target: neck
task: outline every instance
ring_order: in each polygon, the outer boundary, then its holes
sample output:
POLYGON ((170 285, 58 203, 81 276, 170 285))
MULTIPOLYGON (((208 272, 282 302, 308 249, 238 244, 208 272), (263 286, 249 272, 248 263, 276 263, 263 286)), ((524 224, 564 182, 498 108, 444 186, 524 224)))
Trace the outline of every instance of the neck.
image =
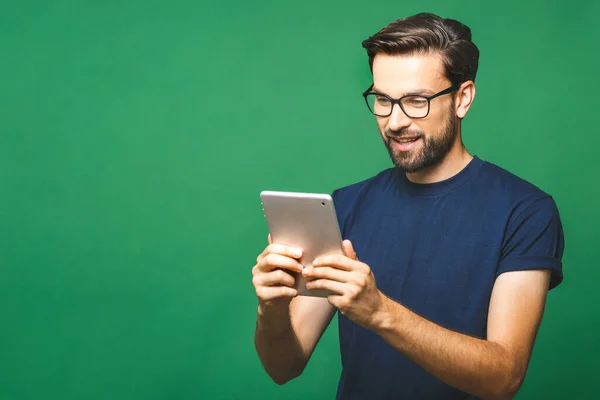
POLYGON ((451 149, 443 160, 439 164, 414 173, 406 173, 407 177, 411 182, 425 184, 439 182, 450 178, 457 174, 470 163, 469 162, 474 158, 465 148, 459 136, 451 149))

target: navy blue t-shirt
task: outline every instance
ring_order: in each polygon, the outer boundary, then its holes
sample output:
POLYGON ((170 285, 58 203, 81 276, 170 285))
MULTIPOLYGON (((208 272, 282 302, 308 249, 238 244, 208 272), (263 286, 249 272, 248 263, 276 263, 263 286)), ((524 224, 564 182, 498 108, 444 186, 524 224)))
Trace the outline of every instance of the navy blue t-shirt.
MULTIPOLYGON (((563 231, 558 211, 553 198, 536 187, 499 167, 475 157, 461 172, 448 180, 431 184, 416 184, 408 180, 404 172, 396 168, 390 168, 369 179, 334 191, 333 196, 343 238, 351 240, 359 260, 369 265, 375 277, 378 288, 386 295, 421 316, 446 328, 482 339, 486 338, 488 307, 494 282, 502 272, 535 269, 548 269, 552 271, 550 289, 562 282, 563 231)), ((338 312, 339 333, 342 367, 337 396, 338 400, 365 399, 470 399, 474 398, 444 383, 408 359, 373 332, 354 323, 338 312)))

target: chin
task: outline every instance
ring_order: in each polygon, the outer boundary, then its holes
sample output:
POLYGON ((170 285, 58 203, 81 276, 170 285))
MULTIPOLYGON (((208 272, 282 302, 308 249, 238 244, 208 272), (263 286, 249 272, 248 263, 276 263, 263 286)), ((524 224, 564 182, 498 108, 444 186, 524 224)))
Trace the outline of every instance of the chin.
POLYGON ((405 152, 401 152, 393 149, 390 143, 387 143, 387 149, 392 162, 396 167, 402 170, 407 173, 417 172, 424 169, 422 149, 411 149, 411 151, 405 152))
POLYGON ((414 173, 419 172, 427 168, 426 167, 426 166, 420 164, 416 164, 410 163, 412 164, 401 163, 397 163, 398 162, 395 163, 396 167, 400 169, 406 173, 414 173))
POLYGON ((413 173, 420 172, 439 165, 443 161, 444 157, 426 157, 422 152, 418 154, 412 155, 408 157, 401 157, 396 154, 392 154, 392 160, 395 166, 400 169, 407 173, 413 173))

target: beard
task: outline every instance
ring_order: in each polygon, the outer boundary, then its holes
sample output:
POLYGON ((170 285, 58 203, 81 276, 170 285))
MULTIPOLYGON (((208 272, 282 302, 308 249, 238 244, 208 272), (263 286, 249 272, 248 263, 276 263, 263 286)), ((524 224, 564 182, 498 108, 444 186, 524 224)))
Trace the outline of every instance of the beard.
POLYGON ((412 130, 404 129, 394 132, 386 128, 384 134, 384 141, 391 159, 394 165, 407 173, 414 173, 440 164, 449 152, 454 144, 459 132, 456 115, 451 112, 443 130, 435 135, 426 135, 422 130, 412 130), (422 145, 418 150, 400 151, 395 151, 392 146, 392 138, 415 137, 422 139, 422 145))

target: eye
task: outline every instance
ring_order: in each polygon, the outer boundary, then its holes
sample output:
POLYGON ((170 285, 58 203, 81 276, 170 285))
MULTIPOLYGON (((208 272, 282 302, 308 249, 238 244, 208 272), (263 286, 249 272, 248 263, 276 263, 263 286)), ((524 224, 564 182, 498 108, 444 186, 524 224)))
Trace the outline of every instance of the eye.
POLYGON ((390 101, 387 97, 383 96, 376 96, 376 101, 381 105, 387 105, 391 102, 390 101))
POLYGON ((426 107, 427 105, 427 99, 420 97, 411 97, 405 99, 405 102, 408 106, 418 108, 426 107))

